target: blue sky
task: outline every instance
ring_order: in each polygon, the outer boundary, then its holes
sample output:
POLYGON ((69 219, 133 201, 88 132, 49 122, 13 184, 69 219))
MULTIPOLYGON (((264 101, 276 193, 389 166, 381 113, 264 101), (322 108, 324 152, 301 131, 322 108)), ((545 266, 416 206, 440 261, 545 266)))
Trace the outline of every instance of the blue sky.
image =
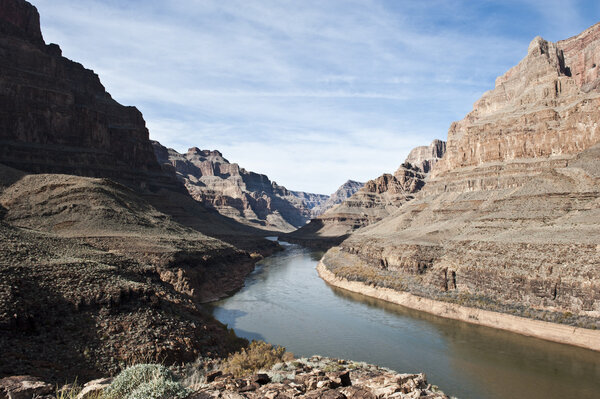
POLYGON ((152 138, 183 153, 191 146, 222 151, 225 157, 249 170, 265 174, 290 189, 329 194, 347 179, 364 181, 395 170, 414 146, 429 144, 434 138, 446 139, 451 121, 462 119, 483 92, 493 88, 494 80, 525 56, 529 42, 537 35, 553 41, 569 37, 600 21, 600 1, 539 0, 466 1, 318 0, 127 0, 30 0, 40 11, 44 40, 60 44, 64 55, 95 71, 114 98, 123 104, 137 106, 143 113, 152 138))

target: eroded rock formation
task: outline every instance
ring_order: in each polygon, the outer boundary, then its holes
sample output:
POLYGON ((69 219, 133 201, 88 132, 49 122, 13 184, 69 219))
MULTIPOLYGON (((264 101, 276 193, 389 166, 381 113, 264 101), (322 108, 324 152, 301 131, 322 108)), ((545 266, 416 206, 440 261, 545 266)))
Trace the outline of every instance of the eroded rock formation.
POLYGON ((33 373, 56 381, 75 376, 92 376, 118 368, 119 364, 143 353, 175 363, 201 354, 226 353, 236 341, 226 333, 226 328, 199 308, 198 303, 221 297, 240 287, 260 255, 246 249, 266 254, 277 249, 251 229, 228 220, 193 200, 171 172, 163 170, 157 161, 141 113, 133 107, 124 107, 112 99, 93 72, 61 56, 59 46, 45 44, 40 31, 38 11, 30 3, 20 0, 0 0, 0 352, 2 356, 0 375, 33 373), (234 242, 234 246, 202 232, 234 242))
POLYGON ((436 164, 444 154, 445 148, 445 142, 435 139, 430 146, 424 146, 413 149, 405 161, 394 174, 385 174, 366 183, 351 196, 310 221, 307 225, 292 233, 285 236, 287 240, 317 247, 328 247, 339 244, 353 231, 383 219, 391 214, 413 198, 425 185, 431 166, 436 164))
POLYGON ((416 167, 425 173, 429 173, 432 168, 444 155, 446 151, 446 142, 441 140, 436 139, 428 146, 420 146, 412 149, 404 162, 416 167))
POLYGON ((172 167, 191 195, 197 200, 215 209, 223 215, 251 225, 269 230, 291 231, 305 224, 310 218, 312 209, 324 202, 329 196, 323 195, 290 191, 270 180, 267 176, 248 171, 225 159, 219 151, 201 150, 195 147, 190 149, 184 154, 179 154, 175 150, 166 148, 157 142, 153 142, 155 153, 160 163, 172 167))
POLYGON ((336 190, 336 192, 330 195, 330 197, 323 203, 313 209, 312 216, 316 217, 324 213, 331 208, 338 204, 342 203, 353 195, 366 184, 352 180, 348 180, 336 190))
POLYGON ((600 137, 598 129, 600 94, 596 64, 600 39, 600 23, 579 35, 554 44, 537 37, 531 43, 526 56, 519 64, 497 79, 495 88, 484 94, 467 116, 450 127, 446 155, 433 168, 425 187, 396 213, 355 233, 336 250, 361 265, 364 271, 393 273, 402 284, 395 288, 434 298, 523 316, 593 328, 600 327, 600 259, 598 251, 600 185, 600 137))

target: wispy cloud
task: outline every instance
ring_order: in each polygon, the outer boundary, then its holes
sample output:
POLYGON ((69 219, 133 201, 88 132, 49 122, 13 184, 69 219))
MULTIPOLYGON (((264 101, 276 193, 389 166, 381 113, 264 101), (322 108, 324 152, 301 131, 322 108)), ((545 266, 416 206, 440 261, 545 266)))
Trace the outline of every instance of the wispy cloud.
POLYGON ((221 150, 227 158, 251 170, 266 174, 291 189, 330 193, 347 179, 365 180, 396 169, 413 146, 429 143, 433 138, 445 138, 449 123, 464 116, 481 93, 493 86, 494 79, 525 55, 528 43, 536 34, 557 41, 556 33, 574 34, 595 22, 589 8, 598 6, 593 2, 575 1, 571 3, 536 0, 462 1, 306 0, 160 0, 133 1, 99 0, 32 0, 40 10, 45 40, 60 43, 65 55, 96 71, 111 94, 120 102, 137 106, 143 112, 153 138, 182 152, 192 146, 221 150))

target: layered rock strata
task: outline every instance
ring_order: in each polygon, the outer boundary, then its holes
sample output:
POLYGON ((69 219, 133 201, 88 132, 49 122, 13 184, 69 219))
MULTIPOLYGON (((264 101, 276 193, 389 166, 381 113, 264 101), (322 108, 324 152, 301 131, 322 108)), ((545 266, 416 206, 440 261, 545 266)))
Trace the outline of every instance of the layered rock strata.
POLYGON ((29 173, 56 173, 105 178, 127 185, 161 211, 172 216, 178 221, 208 234, 226 239, 231 243, 252 242, 259 246, 267 245, 251 237, 261 233, 222 217, 192 200, 184 186, 171 171, 163 169, 157 161, 143 117, 136 108, 121 105, 109 95, 94 72, 62 56, 57 44, 45 44, 39 27, 39 15, 35 7, 23 0, 3 0, 0 4, 0 115, 0 163, 29 173))
POLYGON ((166 148, 157 142, 153 142, 155 154, 160 163, 172 167, 193 198, 217 211, 225 216, 250 225, 268 230, 283 231, 291 231, 305 224, 310 218, 312 209, 326 200, 329 196, 291 191, 271 181, 267 176, 248 171, 225 159, 219 151, 201 150, 195 147, 190 149, 184 154, 179 154, 175 150, 166 148))
POLYGON ((87 376, 110 371, 142 353, 174 363, 208 354, 224 354, 240 344, 217 322, 197 305, 223 296, 240 287, 260 255, 239 248, 268 253, 277 247, 258 236, 253 229, 230 220, 194 201, 173 174, 162 169, 156 159, 143 118, 135 108, 122 106, 112 99, 93 72, 61 56, 58 45, 45 45, 39 26, 39 13, 30 3, 20 0, 1 0, 0 5, 0 265, 0 374, 31 373, 56 380, 76 375, 87 376), (234 242, 234 246, 202 232, 234 242))
POLYGON ((385 174, 366 183, 349 198, 334 206, 321 215, 311 220, 309 224, 292 233, 285 236, 286 240, 316 247, 328 247, 339 244, 353 231, 378 221, 392 214, 415 196, 425 185, 429 170, 443 156, 445 148, 445 142, 435 139, 430 146, 417 147, 411 152, 406 160, 394 174, 385 174))
POLYGON ((370 279, 375 284, 427 297, 500 312, 588 328, 600 328, 600 259, 598 251, 600 184, 600 137, 598 129, 600 94, 595 60, 600 39, 600 23, 574 37, 554 44, 537 37, 530 44, 527 55, 519 64, 497 79, 495 89, 485 93, 466 117, 450 126, 446 155, 433 168, 426 186, 396 213, 355 233, 331 254, 331 265, 344 258, 345 263, 357 262, 357 269, 338 269, 337 275, 354 280, 370 279))
POLYGON ((352 180, 348 180, 337 189, 335 193, 331 194, 329 198, 323 203, 313 208, 312 216, 316 217, 324 213, 331 208, 338 204, 342 203, 353 195, 366 184, 352 180))
POLYGON ((165 185, 170 186, 174 183, 163 175, 154 155, 143 117, 135 107, 126 107, 119 104, 106 92, 97 75, 80 64, 64 58, 57 44, 46 45, 41 35, 37 10, 27 2, 18 0, 3 0, 0 4, 0 93, 0 163, 31 172, 64 173, 98 177, 108 177, 137 188, 143 188, 165 185))
POLYGON ((404 163, 406 163, 416 167, 425 173, 429 173, 434 165, 443 157, 446 151, 446 142, 441 140, 436 139, 428 146, 420 146, 411 150, 404 163))

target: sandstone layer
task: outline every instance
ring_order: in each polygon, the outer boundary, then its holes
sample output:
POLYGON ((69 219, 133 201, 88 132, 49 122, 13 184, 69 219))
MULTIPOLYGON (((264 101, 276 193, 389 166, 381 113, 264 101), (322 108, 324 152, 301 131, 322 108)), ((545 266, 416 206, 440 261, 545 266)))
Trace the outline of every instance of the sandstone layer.
POLYGON ((153 142, 154 150, 160 164, 171 166, 194 199, 216 210, 222 215, 259 228, 277 231, 291 231, 304 225, 309 219, 313 209, 329 198, 323 195, 291 191, 271 181, 267 176, 248 171, 225 159, 219 151, 201 150, 195 147, 190 149, 184 154, 179 154, 175 150, 166 148, 157 142, 153 142))
POLYGON ((495 88, 484 94, 467 116, 450 127, 446 154, 433 168, 425 186, 414 198, 388 217, 358 231, 331 253, 330 262, 342 261, 356 266, 339 269, 337 275, 427 297, 500 312, 587 328, 600 328, 600 255, 597 237, 600 232, 600 137, 598 128, 600 97, 596 62, 600 31, 599 24, 574 37, 554 44, 537 37, 530 44, 527 55, 519 64, 497 79, 495 88))
POLYGON ((324 213, 334 206, 339 204, 343 202, 349 198, 353 195, 366 184, 352 180, 348 180, 337 189, 335 193, 331 194, 327 200, 323 203, 313 209, 312 216, 316 217, 324 213))
POLYGON ((405 161, 407 163, 418 168, 425 173, 429 173, 434 165, 443 157, 446 152, 446 142, 441 140, 436 139, 428 146, 420 146, 411 150, 405 161))
POLYGON ((447 318, 535 337, 541 338, 552 341, 600 351, 600 330, 592 330, 553 323, 497 312, 464 306, 449 302, 439 301, 384 287, 379 287, 362 282, 348 280, 335 274, 336 268, 326 258, 316 266, 319 276, 333 286, 389 302, 420 311, 430 313, 447 318), (329 264, 330 270, 325 264, 329 264))
POLYGON ((425 186, 430 168, 443 156, 445 149, 445 142, 435 139, 430 146, 417 147, 411 151, 405 162, 400 166, 394 174, 385 174, 366 183, 349 198, 334 206, 321 215, 311 220, 309 224, 292 233, 285 236, 286 240, 316 247, 329 247, 341 243, 351 232, 381 220, 395 212, 406 203, 413 199, 418 192, 425 186))

